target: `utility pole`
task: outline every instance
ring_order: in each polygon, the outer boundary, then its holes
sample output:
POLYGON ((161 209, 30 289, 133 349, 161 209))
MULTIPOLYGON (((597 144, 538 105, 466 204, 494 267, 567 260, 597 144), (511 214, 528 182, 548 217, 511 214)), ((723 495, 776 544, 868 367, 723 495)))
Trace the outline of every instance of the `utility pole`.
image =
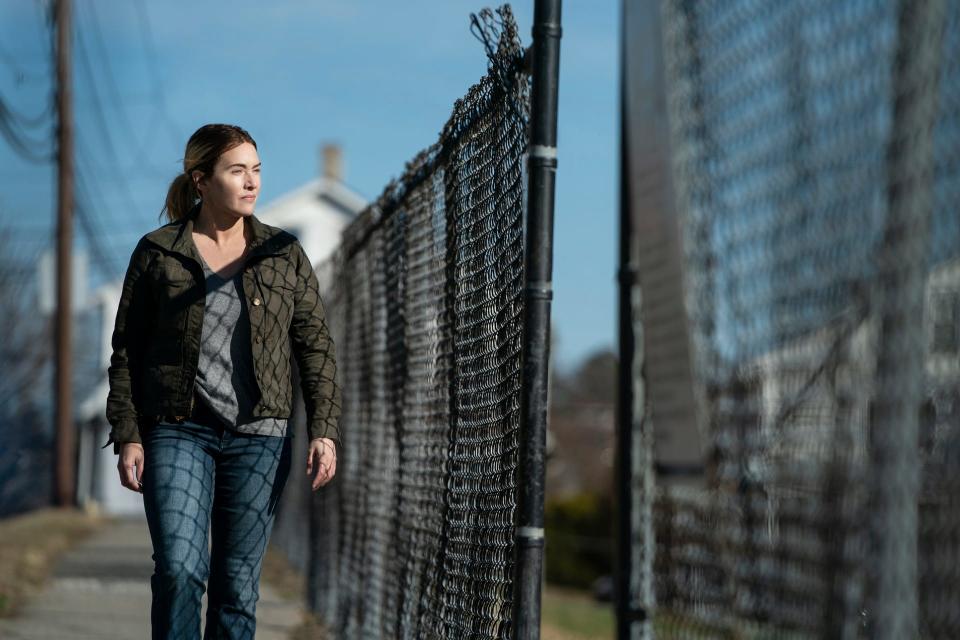
POLYGON ((73 188, 73 129, 70 40, 71 34, 71 9, 69 0, 55 0, 57 106, 58 110, 58 191, 57 218, 57 303, 55 329, 55 450, 54 479, 55 503, 61 507, 74 505, 75 500, 75 462, 76 442, 72 406, 72 322, 71 287, 73 188))

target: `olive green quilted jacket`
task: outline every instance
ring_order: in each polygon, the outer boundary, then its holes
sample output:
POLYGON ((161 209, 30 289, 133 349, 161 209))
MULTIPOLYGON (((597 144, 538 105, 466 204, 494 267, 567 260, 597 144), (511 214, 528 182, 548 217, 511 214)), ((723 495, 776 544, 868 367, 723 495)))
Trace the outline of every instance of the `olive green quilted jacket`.
MULTIPOLYGON (((113 332, 106 416, 112 428, 109 441, 117 452, 124 442, 141 442, 141 433, 161 419, 183 420, 192 414, 206 294, 202 265, 191 235, 199 207, 195 207, 185 219, 162 226, 144 236, 135 247, 125 277, 113 332)), ((250 324, 251 347, 260 397, 253 410, 254 416, 289 418, 293 407, 291 352, 296 362, 305 406, 309 438, 327 437, 339 442, 340 390, 336 381, 335 347, 328 331, 317 279, 302 247, 294 235, 250 217, 252 242, 241 276, 250 324)))

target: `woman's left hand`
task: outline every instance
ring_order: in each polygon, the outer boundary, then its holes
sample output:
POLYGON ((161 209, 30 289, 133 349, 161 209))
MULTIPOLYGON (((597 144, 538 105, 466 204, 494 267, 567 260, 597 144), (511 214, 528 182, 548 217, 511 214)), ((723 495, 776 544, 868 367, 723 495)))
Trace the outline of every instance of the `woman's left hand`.
POLYGON ((312 489, 314 491, 329 482, 335 476, 337 457, 335 443, 331 438, 317 438, 310 441, 307 456, 307 476, 314 476, 311 481, 312 489))

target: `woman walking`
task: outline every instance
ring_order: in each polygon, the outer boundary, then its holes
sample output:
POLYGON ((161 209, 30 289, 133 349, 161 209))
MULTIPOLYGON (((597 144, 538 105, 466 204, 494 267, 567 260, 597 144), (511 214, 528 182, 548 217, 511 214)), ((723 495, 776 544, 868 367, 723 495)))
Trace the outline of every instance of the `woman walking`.
POLYGON ((306 466, 314 491, 335 476, 340 400, 334 354, 314 271, 296 237, 259 221, 253 214, 260 187, 260 162, 255 141, 246 131, 233 125, 213 124, 198 128, 186 145, 182 171, 169 187, 165 208, 169 223, 145 235, 134 250, 125 276, 113 334, 107 412, 122 485, 142 493, 154 551, 151 621, 154 639, 200 638, 201 595, 207 587, 208 601, 204 638, 254 638, 260 570, 276 507, 290 468, 291 445, 287 427, 292 408, 291 353, 297 364, 310 437, 306 466))

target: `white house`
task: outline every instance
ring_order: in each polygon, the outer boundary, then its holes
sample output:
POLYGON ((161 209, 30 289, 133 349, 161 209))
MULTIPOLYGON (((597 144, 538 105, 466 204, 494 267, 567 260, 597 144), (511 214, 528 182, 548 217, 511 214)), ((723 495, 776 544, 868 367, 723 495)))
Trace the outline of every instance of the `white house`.
MULTIPOLYGON (((879 317, 850 308, 825 327, 763 355, 742 369, 740 375, 747 390, 740 403, 755 408, 756 420, 750 446, 760 480, 770 481, 769 473, 775 469, 801 471, 810 466, 829 462, 840 446, 849 465, 863 465, 867 460, 871 409, 879 336, 879 317)), ((930 406, 954 402, 960 379, 960 261, 955 259, 934 266, 927 278, 924 293, 924 392, 930 406)), ((927 448, 937 449, 945 446, 945 439, 957 437, 942 420, 928 416, 932 423, 921 426, 921 439, 927 448)))
MULTIPOLYGON (((101 448, 108 438, 110 428, 105 416, 108 386, 106 373, 111 353, 111 337, 121 289, 121 281, 107 284, 94 291, 92 304, 101 317, 100 347, 101 379, 94 392, 80 403, 77 413, 79 431, 78 476, 78 502, 85 507, 95 502, 105 513, 117 515, 143 515, 142 498, 120 485, 116 468, 116 457, 110 448, 101 448)), ((321 150, 321 171, 318 177, 259 209, 255 215, 265 223, 285 229, 297 236, 315 269, 329 257, 339 245, 343 230, 368 203, 343 183, 341 150, 336 145, 324 145, 321 150)))
POLYGON ((322 160, 321 175, 300 187, 281 196, 258 211, 256 215, 265 223, 285 229, 297 236, 307 255, 315 267, 325 261, 339 245, 342 231, 367 205, 366 200, 346 186, 343 181, 341 151, 335 145, 325 145, 322 149, 322 160))

